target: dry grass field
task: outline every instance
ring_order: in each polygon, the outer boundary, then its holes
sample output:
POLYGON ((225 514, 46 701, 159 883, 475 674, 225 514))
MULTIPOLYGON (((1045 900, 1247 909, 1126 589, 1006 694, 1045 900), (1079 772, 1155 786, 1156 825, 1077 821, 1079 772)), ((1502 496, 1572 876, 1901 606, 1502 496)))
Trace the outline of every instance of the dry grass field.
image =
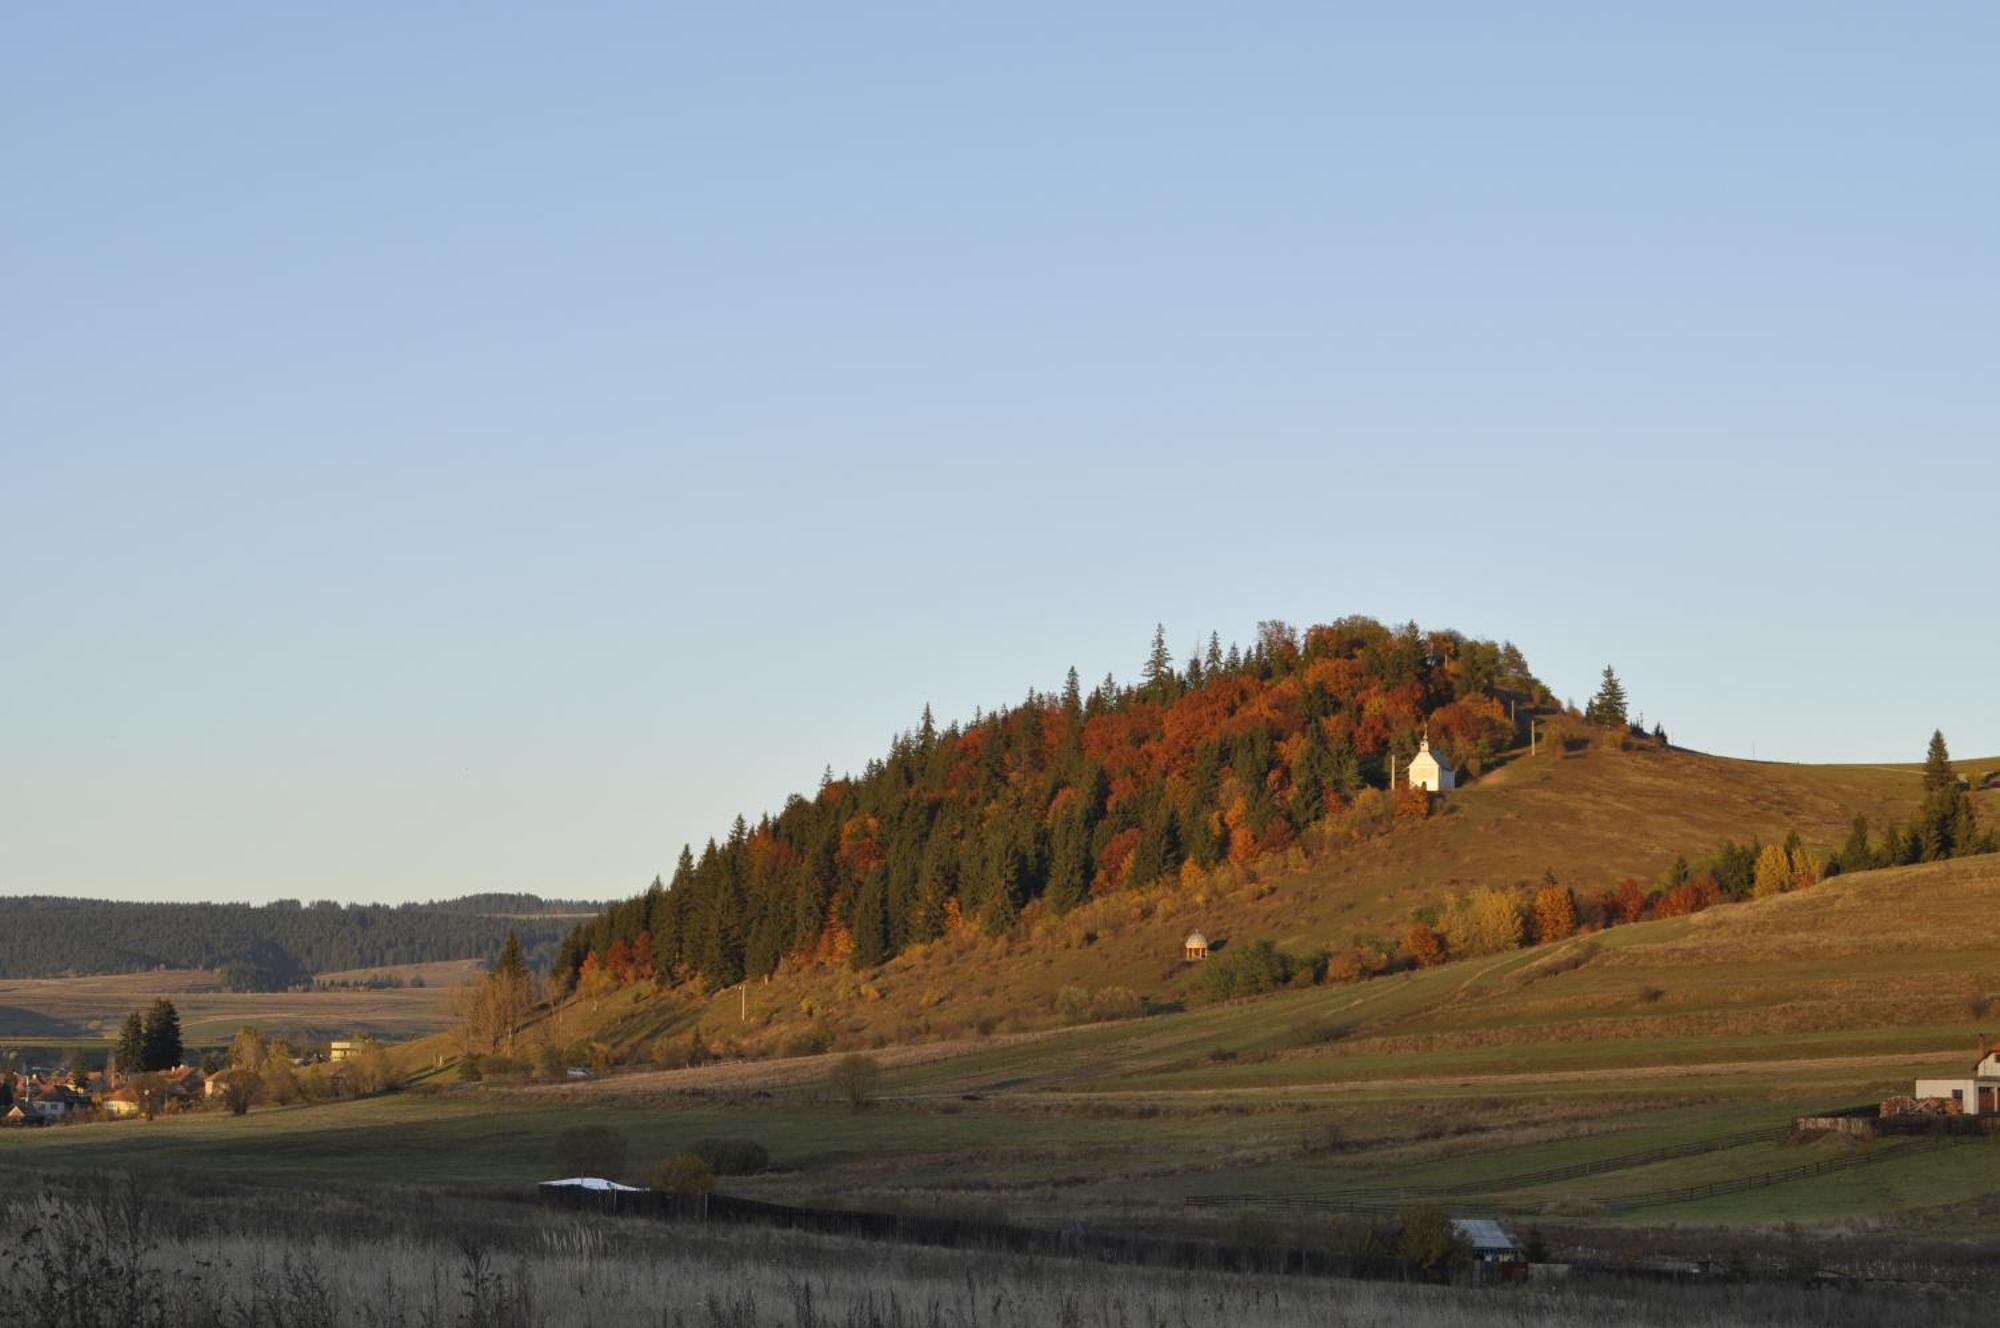
POLYGON ((192 1046, 221 1045, 244 1023, 296 1037, 343 1037, 365 1033, 384 1038, 407 1039, 435 1032, 449 1023, 451 991, 478 970, 477 960, 392 967, 321 976, 358 982, 378 973, 408 978, 422 974, 426 986, 375 990, 251 993, 223 992, 214 973, 203 970, 162 970, 145 973, 38 979, 0 979, 0 1046, 49 1044, 96 1045, 112 1040, 125 1016, 164 995, 173 1001, 182 1018, 183 1035, 192 1046))
POLYGON ((1728 1325, 1922 1328, 1975 1322, 1975 1305, 1883 1290, 1828 1291, 1785 1282, 1695 1287, 1589 1278, 1498 1290, 1102 1264, 1069 1259, 887 1245, 747 1228, 675 1226, 557 1213, 435 1190, 401 1189, 385 1204, 380 1191, 314 1186, 276 1193, 235 1184, 123 1190, 67 1177, 8 1176, 0 1227, 29 1233, 0 1256, 0 1296, 13 1305, 63 1306, 73 1323, 311 1328, 621 1328, 940 1328, 978 1325, 1229 1326, 1396 1328, 1479 1328, 1504 1324, 1722 1327, 1728 1325))

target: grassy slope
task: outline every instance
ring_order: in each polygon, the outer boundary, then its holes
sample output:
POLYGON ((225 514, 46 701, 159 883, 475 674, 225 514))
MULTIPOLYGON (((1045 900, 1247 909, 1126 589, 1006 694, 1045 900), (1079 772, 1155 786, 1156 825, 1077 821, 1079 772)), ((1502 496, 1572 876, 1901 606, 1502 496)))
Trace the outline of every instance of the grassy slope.
MULTIPOLYGON (((1781 837, 1796 828, 1809 842, 1832 848, 1858 812, 1876 825, 1909 815, 1921 794, 1915 768, 1799 765, 1733 760, 1684 751, 1590 749, 1555 758, 1518 759, 1444 800, 1442 814, 1377 840, 1351 845, 1306 866, 1265 865, 1254 884, 1210 882, 1110 897, 1060 919, 1029 917, 1013 938, 998 943, 958 937, 908 953, 870 975, 825 969, 785 975, 751 989, 747 1032, 734 990, 714 996, 700 1018, 711 1040, 734 1038, 767 1048, 818 1017, 844 1042, 903 1041, 980 1026, 1026 1027, 1049 1022, 1052 996, 1063 985, 1123 986, 1157 1001, 1185 998, 1195 975, 1178 961, 1181 938, 1194 926, 1225 942, 1268 938, 1295 949, 1338 946, 1358 935, 1393 937, 1412 911, 1472 886, 1537 881, 1546 869, 1580 890, 1609 885, 1626 876, 1653 881, 1682 853, 1698 859, 1726 838, 1781 837)), ((627 1042, 677 1026, 677 1020, 652 1026, 632 1020, 616 1031, 627 1042)), ((2000 817, 2000 792, 1979 795, 1987 818, 2000 817)))

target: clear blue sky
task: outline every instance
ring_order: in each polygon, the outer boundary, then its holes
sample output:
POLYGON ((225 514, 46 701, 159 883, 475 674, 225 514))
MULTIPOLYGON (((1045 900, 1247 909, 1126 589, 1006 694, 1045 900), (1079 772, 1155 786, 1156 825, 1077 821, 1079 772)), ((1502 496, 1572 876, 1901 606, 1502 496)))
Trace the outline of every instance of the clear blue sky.
POLYGON ((387 7, 18 8, 0 56, 0 890, 154 897, 403 899, 499 888, 601 896, 640 888, 679 849, 875 753, 929 701, 948 718, 1083 674, 1132 676, 1158 620, 1178 654, 1199 634, 1358 612, 1514 639, 1558 693, 1585 698, 1607 660, 1680 743, 1777 759, 1915 759, 1935 725, 1964 757, 1998 753, 2000 179, 1993 6, 1669 5, 1146 6, 1027 6, 387 7))

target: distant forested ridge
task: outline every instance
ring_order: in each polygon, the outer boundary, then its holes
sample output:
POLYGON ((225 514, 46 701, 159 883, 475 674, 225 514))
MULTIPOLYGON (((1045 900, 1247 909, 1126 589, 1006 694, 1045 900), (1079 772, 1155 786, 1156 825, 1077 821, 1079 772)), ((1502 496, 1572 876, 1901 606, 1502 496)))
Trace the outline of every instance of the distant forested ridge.
POLYGON ((160 967, 221 969, 226 985, 245 990, 279 989, 319 972, 493 956, 512 927, 533 960, 546 964, 572 919, 555 915, 588 911, 597 905, 576 901, 546 901, 527 895, 478 896, 504 908, 458 900, 395 906, 281 900, 268 905, 128 902, 39 896, 0 899, 0 978, 136 972, 160 967))
POLYGON ((1030 904, 1064 912, 1089 896, 1285 851, 1318 826, 1360 834, 1396 815, 1426 813, 1422 791, 1389 792, 1390 763, 1407 764, 1423 734, 1464 773, 1524 739, 1529 709, 1551 703, 1515 646, 1355 617, 1302 631, 1267 621, 1248 651, 1210 637, 1179 668, 1158 633, 1135 686, 1107 679, 1086 693, 1073 668, 1059 694, 1029 693, 1021 705, 940 729, 929 711, 856 778, 826 778, 814 797, 792 796, 780 813, 749 824, 741 815, 721 842, 682 851, 671 881, 608 910, 564 939, 553 973, 560 985, 604 973, 617 980, 701 981, 713 986, 771 973, 784 961, 874 964, 961 925, 1004 932, 1030 904))

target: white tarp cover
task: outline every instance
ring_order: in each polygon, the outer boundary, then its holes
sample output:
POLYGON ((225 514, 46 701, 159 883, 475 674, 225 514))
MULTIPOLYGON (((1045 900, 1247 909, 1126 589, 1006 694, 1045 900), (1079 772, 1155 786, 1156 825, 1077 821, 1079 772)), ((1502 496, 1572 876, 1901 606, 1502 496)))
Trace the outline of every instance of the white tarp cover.
POLYGON ((590 1177, 577 1177, 542 1182, 542 1186, 555 1187, 569 1187, 600 1191, 640 1192, 644 1188, 621 1184, 607 1179, 590 1177))

